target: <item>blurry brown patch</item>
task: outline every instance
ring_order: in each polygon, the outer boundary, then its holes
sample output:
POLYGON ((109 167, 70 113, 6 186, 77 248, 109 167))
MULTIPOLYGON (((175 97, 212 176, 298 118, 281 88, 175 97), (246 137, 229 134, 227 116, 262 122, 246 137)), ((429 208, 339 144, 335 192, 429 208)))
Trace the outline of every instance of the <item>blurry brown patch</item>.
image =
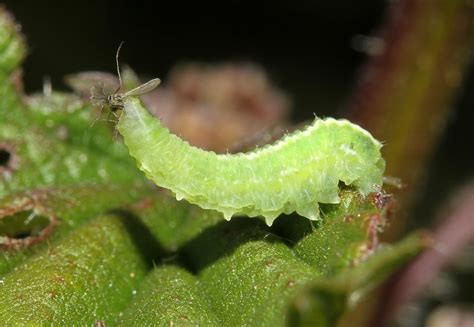
POLYGON ((13 71, 9 78, 18 94, 22 94, 24 93, 23 80, 23 73, 22 69, 15 69, 17 70, 13 71))
POLYGON ((86 99, 89 99, 91 96, 91 90, 92 86, 97 85, 103 85, 106 90, 111 93, 118 88, 119 84, 117 76, 114 74, 104 72, 92 71, 83 72, 71 75, 65 76, 65 83, 68 85, 76 92, 86 99))
POLYGON ((93 326, 96 327, 105 327, 106 325, 104 321, 100 320, 97 320, 95 321, 93 326))

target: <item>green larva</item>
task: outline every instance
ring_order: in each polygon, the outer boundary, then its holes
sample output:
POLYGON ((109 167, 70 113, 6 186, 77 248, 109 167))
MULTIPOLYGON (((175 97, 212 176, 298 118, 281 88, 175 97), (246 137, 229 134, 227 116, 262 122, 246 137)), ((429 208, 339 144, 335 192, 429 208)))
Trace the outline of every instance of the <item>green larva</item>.
POLYGON ((212 209, 222 212, 228 221, 233 215, 263 216, 269 226, 282 213, 288 214, 295 212, 311 220, 317 220, 319 216, 319 203, 339 203, 339 181, 355 186, 363 196, 380 189, 385 165, 380 153, 381 143, 360 127, 346 120, 324 119, 317 119, 305 129, 286 136, 274 144, 247 153, 229 154, 218 154, 194 147, 170 132, 155 117, 151 116, 137 98, 127 97, 124 101, 123 111, 118 124, 118 128, 130 153, 136 160, 140 169, 156 184, 172 191, 178 200, 184 199, 205 209, 212 209))

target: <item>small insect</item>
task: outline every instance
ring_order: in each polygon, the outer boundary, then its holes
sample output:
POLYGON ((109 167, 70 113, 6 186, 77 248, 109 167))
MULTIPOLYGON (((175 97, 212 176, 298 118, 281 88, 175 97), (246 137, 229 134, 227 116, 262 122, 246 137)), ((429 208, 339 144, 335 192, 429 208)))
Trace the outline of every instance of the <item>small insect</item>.
POLYGON ((94 106, 100 106, 101 110, 104 106, 108 106, 113 114, 118 118, 117 112, 122 111, 124 104, 124 100, 128 97, 134 96, 138 96, 149 92, 156 88, 160 83, 160 79, 156 78, 149 81, 131 90, 124 93, 121 93, 123 86, 119 65, 119 54, 122 46, 124 42, 122 41, 119 46, 116 53, 116 65, 117 73, 119 80, 119 86, 112 94, 106 90, 103 84, 92 87, 91 92, 91 101, 94 106))

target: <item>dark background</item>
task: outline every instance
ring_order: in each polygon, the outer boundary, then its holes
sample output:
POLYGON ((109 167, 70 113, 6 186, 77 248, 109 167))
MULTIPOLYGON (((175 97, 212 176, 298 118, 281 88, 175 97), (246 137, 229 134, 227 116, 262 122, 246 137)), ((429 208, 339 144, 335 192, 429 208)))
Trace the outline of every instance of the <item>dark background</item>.
MULTIPOLYGON (((366 59, 365 55, 354 50, 351 44, 356 35, 371 35, 381 23, 388 2, 378 0, 352 1, 335 0, 331 1, 223 1, 219 2, 187 1, 72 1, 34 1, 11 0, 3 2, 21 24, 29 45, 29 53, 24 66, 25 87, 28 92, 41 90, 44 76, 51 77, 54 89, 67 90, 61 79, 66 74, 88 70, 115 71, 114 57, 117 46, 123 39, 125 43, 120 60, 126 62, 142 76, 159 77, 165 81, 169 69, 178 62, 189 61, 220 62, 225 61, 253 61, 264 67, 274 82, 292 97, 294 105, 293 120, 300 121, 313 118, 313 114, 339 116, 355 83, 359 69, 366 59)), ((428 192, 422 196, 422 205, 417 211, 417 218, 412 221, 412 228, 427 222, 451 190, 473 177, 474 149, 471 125, 474 117, 474 75, 471 71, 454 105, 455 109, 447 122, 448 128, 433 159, 428 182, 428 192)))
POLYGON ((315 1, 226 1, 216 2, 190 1, 63 1, 59 0, 41 1, 10 0, 5 2, 21 24, 28 40, 30 52, 25 64, 25 84, 28 91, 41 89, 43 77, 47 75, 51 77, 55 88, 63 88, 62 75, 85 70, 98 70, 115 71, 114 55, 120 41, 126 41, 121 53, 121 61, 126 62, 140 74, 166 79, 167 72, 174 64, 185 61, 198 61, 215 62, 232 60, 257 62, 267 70, 274 82, 291 95, 296 103, 297 112, 305 118, 313 118, 312 112, 320 114, 331 113, 342 105, 353 83, 357 69, 366 57, 352 49, 351 42, 355 34, 369 34, 381 21, 384 8, 384 1, 364 1, 356 6, 349 1, 334 1, 328 4, 319 4, 315 1))

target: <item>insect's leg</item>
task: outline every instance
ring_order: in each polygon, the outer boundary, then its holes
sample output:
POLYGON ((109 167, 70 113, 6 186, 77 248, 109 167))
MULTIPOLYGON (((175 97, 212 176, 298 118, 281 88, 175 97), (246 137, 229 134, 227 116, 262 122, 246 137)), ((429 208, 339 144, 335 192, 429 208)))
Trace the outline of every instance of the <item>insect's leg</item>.
POLYGON ((117 122, 116 120, 112 119, 101 119, 97 121, 103 122, 107 122, 116 124, 117 122))
POLYGON ((98 121, 103 122, 108 122, 116 124, 118 121, 117 119, 113 119, 109 118, 110 116, 110 112, 107 117, 108 118, 102 119, 97 118, 94 123, 98 121))
POLYGON ((104 105, 101 105, 99 111, 99 112, 96 118, 91 124, 89 127, 90 128, 92 128, 99 120, 101 116, 104 105))
POLYGON ((114 133, 113 140, 116 140, 118 136, 118 124, 116 124, 114 128, 114 133))
POLYGON ((113 139, 116 140, 118 135, 118 123, 120 119, 121 111, 120 112, 112 111, 113 116, 114 114, 115 120, 111 120, 115 125, 114 130, 114 134, 113 139))

